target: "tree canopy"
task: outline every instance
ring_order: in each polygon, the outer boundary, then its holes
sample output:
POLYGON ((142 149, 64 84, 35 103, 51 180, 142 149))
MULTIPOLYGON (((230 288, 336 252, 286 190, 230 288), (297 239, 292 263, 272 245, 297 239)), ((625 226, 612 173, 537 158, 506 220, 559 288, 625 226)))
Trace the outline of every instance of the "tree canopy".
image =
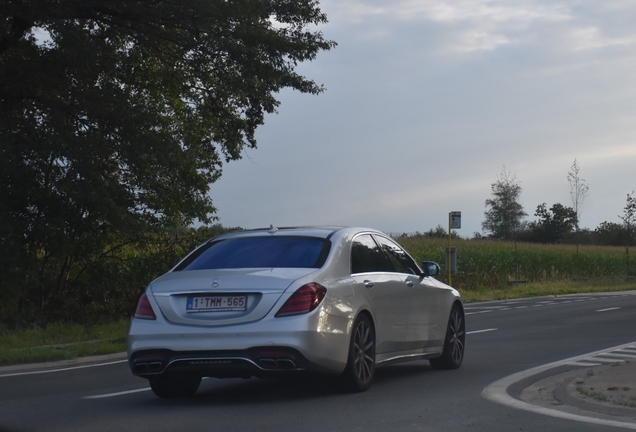
POLYGON ((279 104, 275 94, 285 87, 316 95, 324 88, 294 71, 297 65, 336 45, 314 27, 328 21, 317 1, 271 0, 1 0, 0 9, 0 205, 0 270, 14 270, 15 280, 9 282, 27 303, 29 289, 40 291, 39 305, 68 288, 68 281, 82 273, 91 261, 154 227, 187 225, 195 220, 211 222, 215 210, 207 193, 210 184, 220 177, 223 163, 240 158, 244 147, 256 147, 255 132, 267 113, 273 113, 279 104))
POLYGON ((502 172, 498 177, 497 181, 491 184, 492 198, 485 201, 485 205, 487 209, 485 212, 485 219, 482 223, 482 228, 492 238, 504 240, 514 240, 515 232, 523 227, 522 218, 527 215, 519 201, 522 189, 514 175, 506 172, 505 167, 502 172))
POLYGON ((576 226, 576 213, 573 208, 565 206, 559 203, 554 204, 549 210, 545 202, 537 207, 535 214, 539 219, 531 224, 534 241, 545 243, 555 243, 561 241, 565 235, 573 231, 576 226))

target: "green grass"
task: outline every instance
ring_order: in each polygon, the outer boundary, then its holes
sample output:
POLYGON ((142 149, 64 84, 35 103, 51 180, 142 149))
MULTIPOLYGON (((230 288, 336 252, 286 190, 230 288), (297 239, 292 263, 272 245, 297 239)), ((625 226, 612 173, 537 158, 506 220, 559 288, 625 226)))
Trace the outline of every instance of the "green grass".
POLYGON ((462 300, 466 303, 479 301, 496 300, 542 296, 553 296, 583 293, 606 292, 636 290, 636 282, 628 283, 617 282, 613 283, 609 283, 605 281, 576 282, 564 280, 566 281, 528 283, 527 285, 517 285, 494 288, 460 289, 462 300))
POLYGON ((35 328, 24 330, 11 331, 5 330, 0 331, 0 365, 53 361, 92 355, 107 354, 125 351, 126 347, 126 336, 128 325, 128 320, 122 320, 114 323, 87 327, 76 324, 51 324, 44 328, 35 328))

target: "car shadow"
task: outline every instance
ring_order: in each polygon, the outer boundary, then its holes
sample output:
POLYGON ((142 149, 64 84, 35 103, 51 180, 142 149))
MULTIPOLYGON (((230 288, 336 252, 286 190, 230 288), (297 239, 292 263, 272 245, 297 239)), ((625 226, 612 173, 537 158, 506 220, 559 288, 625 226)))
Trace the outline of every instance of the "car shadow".
MULTIPOLYGON (((211 378, 203 380, 196 394, 191 398, 164 400, 156 398, 157 403, 184 404, 191 406, 212 404, 216 405, 269 404, 274 404, 284 402, 315 399, 327 397, 355 397, 360 394, 350 392, 342 385, 342 380, 339 376, 306 374, 301 374, 296 376, 262 379, 253 378, 249 379, 219 379, 211 378)), ((387 386, 393 387, 400 386, 405 382, 410 382, 416 377, 431 374, 432 370, 428 362, 417 361, 408 363, 398 364, 377 368, 374 380, 369 392, 377 391, 387 386)))

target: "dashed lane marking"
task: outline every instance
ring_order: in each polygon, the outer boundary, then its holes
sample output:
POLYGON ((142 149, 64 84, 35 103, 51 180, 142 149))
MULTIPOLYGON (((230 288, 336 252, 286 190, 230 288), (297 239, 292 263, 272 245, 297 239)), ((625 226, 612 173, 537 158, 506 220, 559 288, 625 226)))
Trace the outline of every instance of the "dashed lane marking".
POLYGON ((138 393, 148 391, 152 390, 151 389, 150 387, 146 387, 146 388, 124 391, 106 394, 94 395, 90 396, 86 396, 82 399, 99 399, 120 396, 130 394, 138 393))
POLYGON ((495 328, 491 328, 489 329, 478 330, 467 332, 466 335, 481 333, 496 331, 499 329, 495 328))
POLYGON ((598 312, 603 312, 617 310, 621 308, 619 307, 612 307, 610 308, 602 309, 595 311, 598 312))

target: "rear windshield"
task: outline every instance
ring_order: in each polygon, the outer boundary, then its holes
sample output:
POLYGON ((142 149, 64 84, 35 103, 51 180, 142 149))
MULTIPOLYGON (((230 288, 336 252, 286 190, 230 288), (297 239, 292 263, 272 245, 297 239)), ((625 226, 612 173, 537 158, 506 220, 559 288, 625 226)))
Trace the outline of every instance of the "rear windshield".
POLYGON ((320 268, 324 263, 330 250, 330 241, 321 238, 307 237, 280 236, 282 237, 246 237, 213 241, 201 247, 180 264, 175 270, 233 269, 238 268, 320 268))

